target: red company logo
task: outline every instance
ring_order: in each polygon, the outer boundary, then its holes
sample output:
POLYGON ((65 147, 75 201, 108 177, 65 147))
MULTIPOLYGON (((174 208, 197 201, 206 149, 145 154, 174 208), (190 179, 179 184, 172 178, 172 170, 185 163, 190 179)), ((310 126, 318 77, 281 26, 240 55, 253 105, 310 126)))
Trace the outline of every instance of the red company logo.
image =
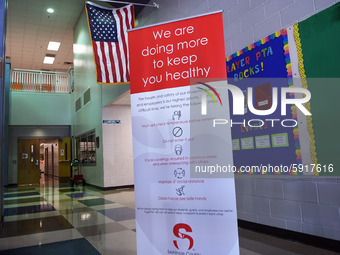
MULTIPOLYGON (((188 250, 189 250, 193 247, 194 241, 192 237, 184 233, 180 232, 180 229, 184 229, 187 232, 192 232, 192 230, 190 226, 186 224, 182 223, 178 223, 180 224, 176 224, 173 229, 173 234, 177 237, 181 239, 188 239, 190 243, 189 246, 188 250)), ((173 242, 176 248, 179 249, 178 244, 176 240, 173 241, 173 242)))

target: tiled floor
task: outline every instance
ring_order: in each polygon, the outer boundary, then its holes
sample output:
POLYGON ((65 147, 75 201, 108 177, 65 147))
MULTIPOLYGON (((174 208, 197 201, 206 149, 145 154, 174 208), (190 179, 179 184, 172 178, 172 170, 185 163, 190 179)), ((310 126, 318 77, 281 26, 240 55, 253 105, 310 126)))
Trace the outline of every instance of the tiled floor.
MULTIPOLYGON (((134 198, 134 191, 130 189, 115 191, 100 191, 87 187, 77 187, 71 188, 64 184, 59 185, 57 181, 45 180, 41 187, 22 187, 5 189, 4 199, 5 211, 5 222, 0 231, 0 255, 22 255, 39 254, 50 255, 59 254, 66 255, 70 254, 74 255, 78 254, 85 255, 100 254, 125 255, 136 254, 136 244, 134 198)), ((326 255, 336 254, 329 251, 253 232, 248 230, 239 229, 241 255, 264 254, 312 254, 326 255)))

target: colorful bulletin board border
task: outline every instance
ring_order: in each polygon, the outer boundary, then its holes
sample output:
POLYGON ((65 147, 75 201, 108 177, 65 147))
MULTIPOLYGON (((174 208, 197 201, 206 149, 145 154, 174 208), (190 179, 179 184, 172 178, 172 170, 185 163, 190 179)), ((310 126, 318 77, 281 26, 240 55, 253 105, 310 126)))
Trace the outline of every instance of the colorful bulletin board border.
MULTIPOLYGON (((302 51, 301 42, 299 31, 298 23, 294 23, 294 37, 297 49, 298 61, 299 67, 299 71, 302 83, 303 88, 308 89, 308 87, 306 77, 303 60, 303 55, 302 51)), ((315 142, 314 129, 313 130, 312 118, 311 116, 307 116, 307 122, 308 130, 310 138, 310 149, 312 161, 313 164, 317 164, 317 158, 315 142)), ((311 109, 310 102, 307 102, 305 105, 306 109, 311 112, 311 109)), ((314 175, 318 175, 320 174, 316 171, 315 170, 314 175)))
MULTIPOLYGON (((227 57, 227 62, 241 55, 242 54, 254 49, 257 47, 262 45, 269 41, 278 37, 282 35, 282 36, 286 36, 283 38, 287 38, 287 42, 288 42, 287 33, 286 29, 282 29, 252 44, 246 47, 227 57)), ((288 50, 288 55, 289 53, 289 48, 288 50)), ((288 43, 287 44, 288 46, 288 43)))
MULTIPOLYGON (((293 86, 293 79, 292 72, 291 61, 289 53, 289 49, 287 31, 286 29, 282 29, 252 44, 246 47, 227 57, 227 62, 235 58, 264 44, 278 37, 283 36, 283 46, 286 65, 287 74, 288 82, 288 86, 291 87, 293 86)), ((296 158, 298 164, 302 164, 301 150, 299 138, 299 130, 297 125, 293 131, 295 144, 296 158)), ((297 115, 296 106, 292 106, 291 108, 293 119, 297 121, 297 115)), ((289 97, 294 97, 294 95, 290 93, 289 97)), ((308 123, 308 127, 312 126, 310 121, 310 123, 308 123)), ((301 174, 292 172, 289 174, 301 174)), ((302 57, 301 46, 300 48, 300 53, 302 57)), ((300 63, 300 56, 299 61, 300 63)), ((314 135, 313 140, 314 142, 314 135)), ((310 104, 309 107, 310 109, 310 104)))

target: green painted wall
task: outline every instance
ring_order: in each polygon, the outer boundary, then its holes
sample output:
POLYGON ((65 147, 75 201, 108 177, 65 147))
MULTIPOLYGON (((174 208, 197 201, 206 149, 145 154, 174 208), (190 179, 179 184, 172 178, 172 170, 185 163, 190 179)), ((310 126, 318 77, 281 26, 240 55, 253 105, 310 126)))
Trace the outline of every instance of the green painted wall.
POLYGON ((100 141, 100 147, 96 149, 96 166, 81 166, 86 182, 97 186, 104 187, 103 155, 102 142, 104 138, 102 132, 102 107, 108 104, 130 89, 128 85, 115 85, 117 86, 101 85, 97 84, 95 66, 93 53, 88 26, 85 9, 84 9, 79 18, 74 28, 74 90, 72 94, 71 112, 72 116, 72 135, 76 137, 91 130, 95 130, 96 136, 98 136, 100 141), (84 106, 83 102, 84 98, 83 93, 90 88, 91 94, 91 101, 84 106), (81 98, 82 103, 82 107, 79 111, 75 112, 75 103, 78 98, 81 98))
POLYGON ((71 124, 71 94, 65 94, 41 93, 25 92, 9 92, 9 131, 8 138, 9 142, 8 151, 8 156, 9 162, 8 167, 5 171, 6 179, 6 184, 17 184, 17 138, 40 137, 66 137, 70 135, 69 132, 65 132, 71 124))
POLYGON ((24 92, 10 92, 9 99, 9 125, 71 125, 71 111, 70 102, 71 94, 55 94, 24 92))

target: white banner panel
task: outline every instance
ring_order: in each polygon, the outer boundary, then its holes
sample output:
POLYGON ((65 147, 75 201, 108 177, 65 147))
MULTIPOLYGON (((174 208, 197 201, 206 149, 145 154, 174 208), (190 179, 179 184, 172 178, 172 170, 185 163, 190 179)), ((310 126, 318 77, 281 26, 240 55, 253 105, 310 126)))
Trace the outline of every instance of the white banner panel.
MULTIPOLYGON (((222 14, 218 13, 129 32, 129 46, 131 66, 131 104, 133 132, 134 175, 135 181, 137 248, 139 255, 167 254, 188 255, 239 254, 235 189, 233 175, 221 170, 233 165, 231 133, 229 125, 213 126, 215 116, 222 116, 229 120, 228 93, 220 93, 221 105, 216 105, 205 91, 208 87, 204 85, 191 85, 186 75, 197 78, 225 77, 225 65, 222 14), (176 46, 184 41, 175 32, 184 27, 188 28, 180 31, 186 34, 185 41, 200 38, 202 46, 185 50, 176 46), (208 114, 201 115, 201 96, 208 96, 208 114), (158 49, 169 48, 168 52, 149 51, 157 45, 158 49), (155 35, 160 33, 168 35, 163 41, 155 35), (188 67, 190 59, 190 55, 196 66, 188 67), (218 29, 218 34, 212 32, 211 27, 218 29), (161 59, 163 66, 156 67, 161 59), (153 77, 163 77, 162 81, 153 77), (146 69, 145 74, 139 69, 146 69), (168 69, 162 67, 170 65, 168 69), (221 173, 215 174, 220 169, 221 173)), ((212 82, 207 86, 214 86, 216 82, 212 82)))

